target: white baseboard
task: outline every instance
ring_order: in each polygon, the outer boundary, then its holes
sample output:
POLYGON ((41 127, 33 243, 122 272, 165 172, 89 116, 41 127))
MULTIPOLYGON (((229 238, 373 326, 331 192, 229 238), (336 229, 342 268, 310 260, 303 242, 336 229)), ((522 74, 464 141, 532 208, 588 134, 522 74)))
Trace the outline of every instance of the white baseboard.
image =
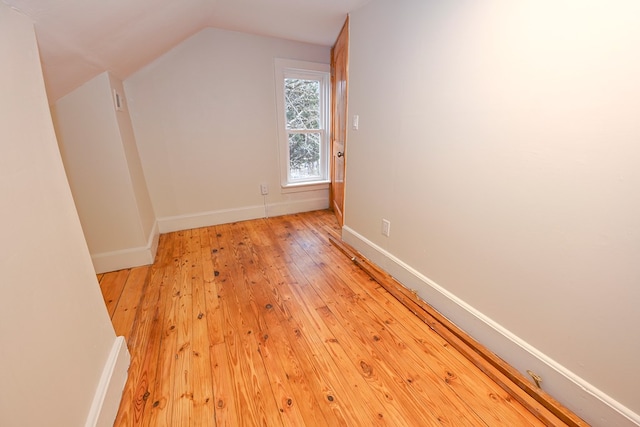
POLYGON ((154 261, 158 246, 159 238, 159 231, 158 222, 156 221, 149 235, 147 245, 143 247, 138 247, 109 252, 93 254, 91 256, 96 273, 101 273, 113 271, 145 265, 152 264, 154 261))
POLYGON ((204 212, 184 215, 160 218, 158 220, 159 228, 161 233, 165 233, 222 224, 255 219, 260 218, 277 216, 317 210, 327 209, 329 205, 328 199, 324 196, 323 198, 300 200, 262 205, 251 206, 238 208, 204 212))
POLYGON ((328 209, 329 207, 329 201, 328 197, 323 197, 321 198, 291 201, 279 203, 267 204, 267 211, 265 216, 272 217, 319 210, 328 209))
POLYGON ((430 304, 442 314, 476 340, 492 351, 526 376, 526 370, 531 369, 544 379, 543 387, 546 392, 593 426, 640 427, 640 415, 634 412, 538 350, 408 265, 350 228, 346 226, 342 230, 343 239, 366 257, 386 271, 406 287, 417 292, 418 296, 430 304))
POLYGON ((118 336, 115 340, 110 354, 104 367, 102 375, 91 406, 90 411, 84 427, 112 427, 115 421, 121 400, 122 395, 127 379, 130 362, 130 355, 128 351, 124 337, 118 336))
POLYGON ((155 221, 152 230, 148 239, 147 247, 149 248, 151 260, 151 263, 153 263, 158 249, 160 233, 159 228, 158 221, 155 221))

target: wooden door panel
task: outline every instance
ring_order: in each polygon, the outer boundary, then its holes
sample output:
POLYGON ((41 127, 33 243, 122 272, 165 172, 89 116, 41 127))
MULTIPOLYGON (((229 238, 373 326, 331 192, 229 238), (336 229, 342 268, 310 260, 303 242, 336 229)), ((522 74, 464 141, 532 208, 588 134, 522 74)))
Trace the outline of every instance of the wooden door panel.
POLYGON ((348 16, 331 52, 332 84, 332 133, 331 150, 332 154, 331 183, 331 206, 335 213, 339 223, 342 227, 344 220, 344 200, 346 161, 347 117, 348 85, 348 58, 349 36, 349 19, 348 16))

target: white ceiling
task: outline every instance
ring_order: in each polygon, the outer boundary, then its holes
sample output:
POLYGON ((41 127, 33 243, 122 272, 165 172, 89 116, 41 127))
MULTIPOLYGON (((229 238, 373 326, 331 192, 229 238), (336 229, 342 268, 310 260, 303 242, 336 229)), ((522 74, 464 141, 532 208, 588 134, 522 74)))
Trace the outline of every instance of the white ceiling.
POLYGON ((48 94, 52 102, 99 74, 107 70, 124 79, 170 49, 207 26, 330 46, 334 42, 347 14, 365 4, 370 0, 0 0, 33 20, 38 40, 48 94))

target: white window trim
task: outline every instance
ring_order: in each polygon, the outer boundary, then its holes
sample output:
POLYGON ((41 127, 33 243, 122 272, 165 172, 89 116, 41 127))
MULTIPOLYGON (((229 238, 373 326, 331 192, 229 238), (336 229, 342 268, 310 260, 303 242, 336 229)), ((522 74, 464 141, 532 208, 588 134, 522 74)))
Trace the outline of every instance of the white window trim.
POLYGON ((281 193, 293 193, 310 191, 323 190, 329 189, 330 181, 326 180, 327 181, 317 181, 296 183, 290 184, 281 188, 281 193))
POLYGON ((275 58, 276 105, 278 132, 278 144, 280 168, 281 187, 283 193, 314 190, 320 188, 328 188, 329 182, 329 146, 331 138, 330 131, 330 112, 331 104, 330 97, 331 93, 330 86, 330 64, 285 59, 275 58), (321 147, 321 163, 322 175, 319 179, 303 181, 289 181, 288 175, 289 157, 289 148, 288 133, 285 122, 284 91, 284 77, 304 78, 306 73, 309 78, 318 79, 318 72, 325 73, 323 85, 325 89, 322 108, 324 121, 322 125, 325 138, 321 147))

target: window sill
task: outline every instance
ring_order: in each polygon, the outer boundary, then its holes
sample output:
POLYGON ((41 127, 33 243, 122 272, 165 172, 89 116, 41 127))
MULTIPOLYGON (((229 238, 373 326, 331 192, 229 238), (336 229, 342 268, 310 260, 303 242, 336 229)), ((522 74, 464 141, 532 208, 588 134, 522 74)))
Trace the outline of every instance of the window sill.
POLYGON ((281 186, 281 193, 294 193, 301 192, 322 190, 329 189, 330 181, 313 181, 315 182, 300 183, 284 185, 281 186))

